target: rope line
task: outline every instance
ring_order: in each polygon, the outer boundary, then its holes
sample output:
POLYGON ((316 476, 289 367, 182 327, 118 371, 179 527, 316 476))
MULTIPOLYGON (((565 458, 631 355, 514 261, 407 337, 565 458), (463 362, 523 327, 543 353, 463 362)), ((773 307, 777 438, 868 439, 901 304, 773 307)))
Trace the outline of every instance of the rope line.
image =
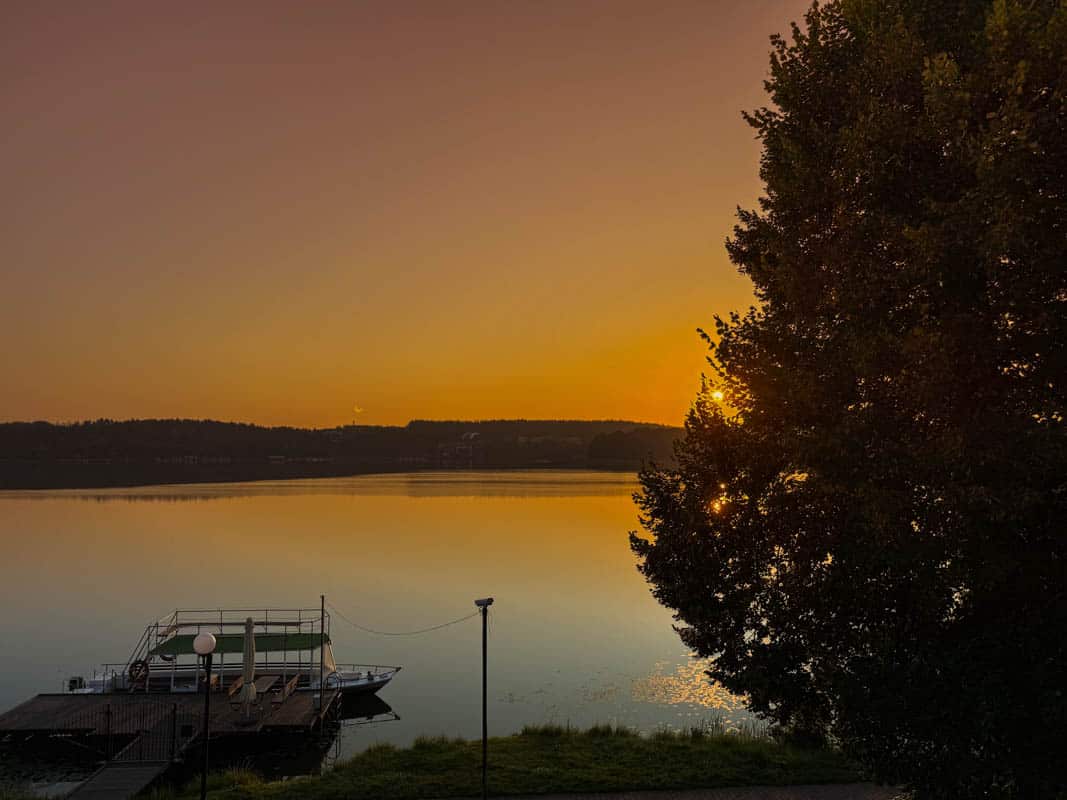
POLYGON ((382 631, 366 627, 355 622, 349 618, 341 611, 330 603, 327 603, 331 610, 337 614, 344 621, 353 627, 364 632, 376 635, 385 636, 411 636, 418 635, 434 631, 463 622, 477 616, 480 612, 476 611, 467 615, 453 620, 429 627, 412 631, 396 632, 382 631))

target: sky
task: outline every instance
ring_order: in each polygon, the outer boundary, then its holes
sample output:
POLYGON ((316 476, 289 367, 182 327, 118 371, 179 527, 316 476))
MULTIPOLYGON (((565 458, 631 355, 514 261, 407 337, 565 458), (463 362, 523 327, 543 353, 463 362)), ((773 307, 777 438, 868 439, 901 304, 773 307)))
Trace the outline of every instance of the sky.
POLYGON ((361 2, 154 3, 101 1, 90 3, 7 3, 0 13, 0 182, 0 420, 206 417, 273 425, 402 424, 410 419, 609 418, 680 424, 699 386, 706 352, 694 329, 753 302, 748 282, 729 263, 723 246, 738 206, 752 206, 759 194, 759 145, 739 112, 764 105, 769 37, 802 16, 807 0, 544 0, 361 2))

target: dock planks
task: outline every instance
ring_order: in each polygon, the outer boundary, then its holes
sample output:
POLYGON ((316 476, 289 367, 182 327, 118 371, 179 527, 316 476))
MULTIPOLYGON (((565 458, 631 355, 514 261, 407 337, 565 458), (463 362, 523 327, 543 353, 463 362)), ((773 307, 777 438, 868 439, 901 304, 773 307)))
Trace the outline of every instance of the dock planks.
MULTIPOLYGON (((184 725, 195 719, 197 732, 202 724, 203 695, 190 693, 115 693, 111 694, 41 694, 0 715, 0 734, 40 734, 135 735, 147 730, 146 722, 158 721, 161 716, 173 712, 184 725)), ((324 692, 323 709, 317 708, 318 692, 295 692, 278 703, 271 702, 271 693, 265 692, 253 708, 252 714, 246 720, 242 708, 230 705, 224 692, 215 692, 212 700, 210 726, 212 736, 255 734, 262 731, 307 730, 316 726, 340 697, 338 689, 324 692)))
MULTIPOLYGON (((92 736, 107 742, 106 751, 112 752, 112 741, 124 741, 121 750, 69 796, 75 800, 110 800, 133 797, 161 776, 182 753, 201 738, 204 695, 185 693, 119 693, 111 694, 41 694, 0 715, 0 735, 92 736)), ((230 703, 225 692, 217 691, 211 700, 210 738, 284 732, 310 732, 343 700, 339 689, 325 691, 320 709, 318 692, 272 692, 268 689, 281 683, 280 676, 260 676, 255 683, 265 689, 247 717, 241 703, 230 703)))
POLYGON ((169 766, 169 762, 141 762, 133 763, 113 762, 104 766, 71 793, 68 797, 77 800, 125 800, 132 797, 155 781, 169 766))
MULTIPOLYGON (((317 707, 319 698, 317 692, 294 692, 280 703, 275 704, 273 712, 265 718, 263 726, 264 730, 274 731, 306 729, 312 728, 323 715, 317 707)), ((324 692, 323 707, 327 711, 335 701, 340 699, 340 693, 337 689, 324 692)))

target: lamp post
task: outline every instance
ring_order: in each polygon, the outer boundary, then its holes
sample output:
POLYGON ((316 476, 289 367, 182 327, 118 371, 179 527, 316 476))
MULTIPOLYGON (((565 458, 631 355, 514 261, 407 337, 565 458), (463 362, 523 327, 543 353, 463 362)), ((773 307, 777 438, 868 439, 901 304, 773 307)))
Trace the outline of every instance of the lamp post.
POLYGON ((217 644, 215 636, 208 632, 201 632, 195 638, 193 644, 194 651, 205 660, 205 692, 204 715, 202 733, 203 745, 201 787, 200 800, 205 800, 207 793, 208 755, 209 719, 211 687, 211 677, 213 654, 217 644))
POLYGON ((487 617, 488 607, 494 603, 492 597, 475 600, 475 604, 480 610, 482 618, 482 799, 486 800, 487 796, 487 617))

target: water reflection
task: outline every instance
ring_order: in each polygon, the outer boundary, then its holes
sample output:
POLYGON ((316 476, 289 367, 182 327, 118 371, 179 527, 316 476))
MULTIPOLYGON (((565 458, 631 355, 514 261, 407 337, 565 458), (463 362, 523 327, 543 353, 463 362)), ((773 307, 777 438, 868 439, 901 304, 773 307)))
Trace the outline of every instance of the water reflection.
POLYGON ((654 673, 632 684, 632 699, 643 702, 676 705, 686 704, 703 708, 732 713, 744 708, 741 700, 718 685, 710 682, 706 676, 707 660, 690 657, 687 661, 677 664, 671 661, 657 661, 654 673))
POLYGON ((99 489, 28 490, 0 491, 0 498, 26 500, 70 499, 91 502, 135 502, 180 503, 271 496, 343 495, 387 495, 413 497, 534 497, 631 496, 635 488, 633 473, 545 470, 473 471, 437 471, 349 476, 337 478, 321 478, 210 484, 180 484, 156 486, 99 489))
MULTIPOLYGON (((71 674, 91 675, 94 665, 126 659, 146 623, 178 608, 317 605, 320 592, 350 620, 380 631, 412 631, 471 613, 475 597, 492 595, 489 686, 491 735, 511 734, 528 723, 623 724, 645 730, 685 723, 721 709, 727 694, 709 687, 698 666, 682 654, 669 612, 655 602, 635 567, 625 533, 637 526, 634 475, 608 472, 520 471, 492 473, 418 473, 247 484, 153 487, 123 490, 0 492, 0 532, 6 547, 0 566, 0 638, 21 644, 6 655, 0 710, 38 692, 57 691, 71 674)), ((420 734, 477 737, 480 732, 480 626, 477 619, 415 637, 381 637, 345 625, 337 615, 333 637, 338 662, 401 664, 405 670, 382 692, 382 701, 402 708, 401 719, 346 729, 339 747, 348 754, 381 740, 405 746, 420 734)))
POLYGON ((376 694, 343 696, 340 715, 340 721, 353 725, 390 721, 398 721, 400 717, 389 704, 376 694))

